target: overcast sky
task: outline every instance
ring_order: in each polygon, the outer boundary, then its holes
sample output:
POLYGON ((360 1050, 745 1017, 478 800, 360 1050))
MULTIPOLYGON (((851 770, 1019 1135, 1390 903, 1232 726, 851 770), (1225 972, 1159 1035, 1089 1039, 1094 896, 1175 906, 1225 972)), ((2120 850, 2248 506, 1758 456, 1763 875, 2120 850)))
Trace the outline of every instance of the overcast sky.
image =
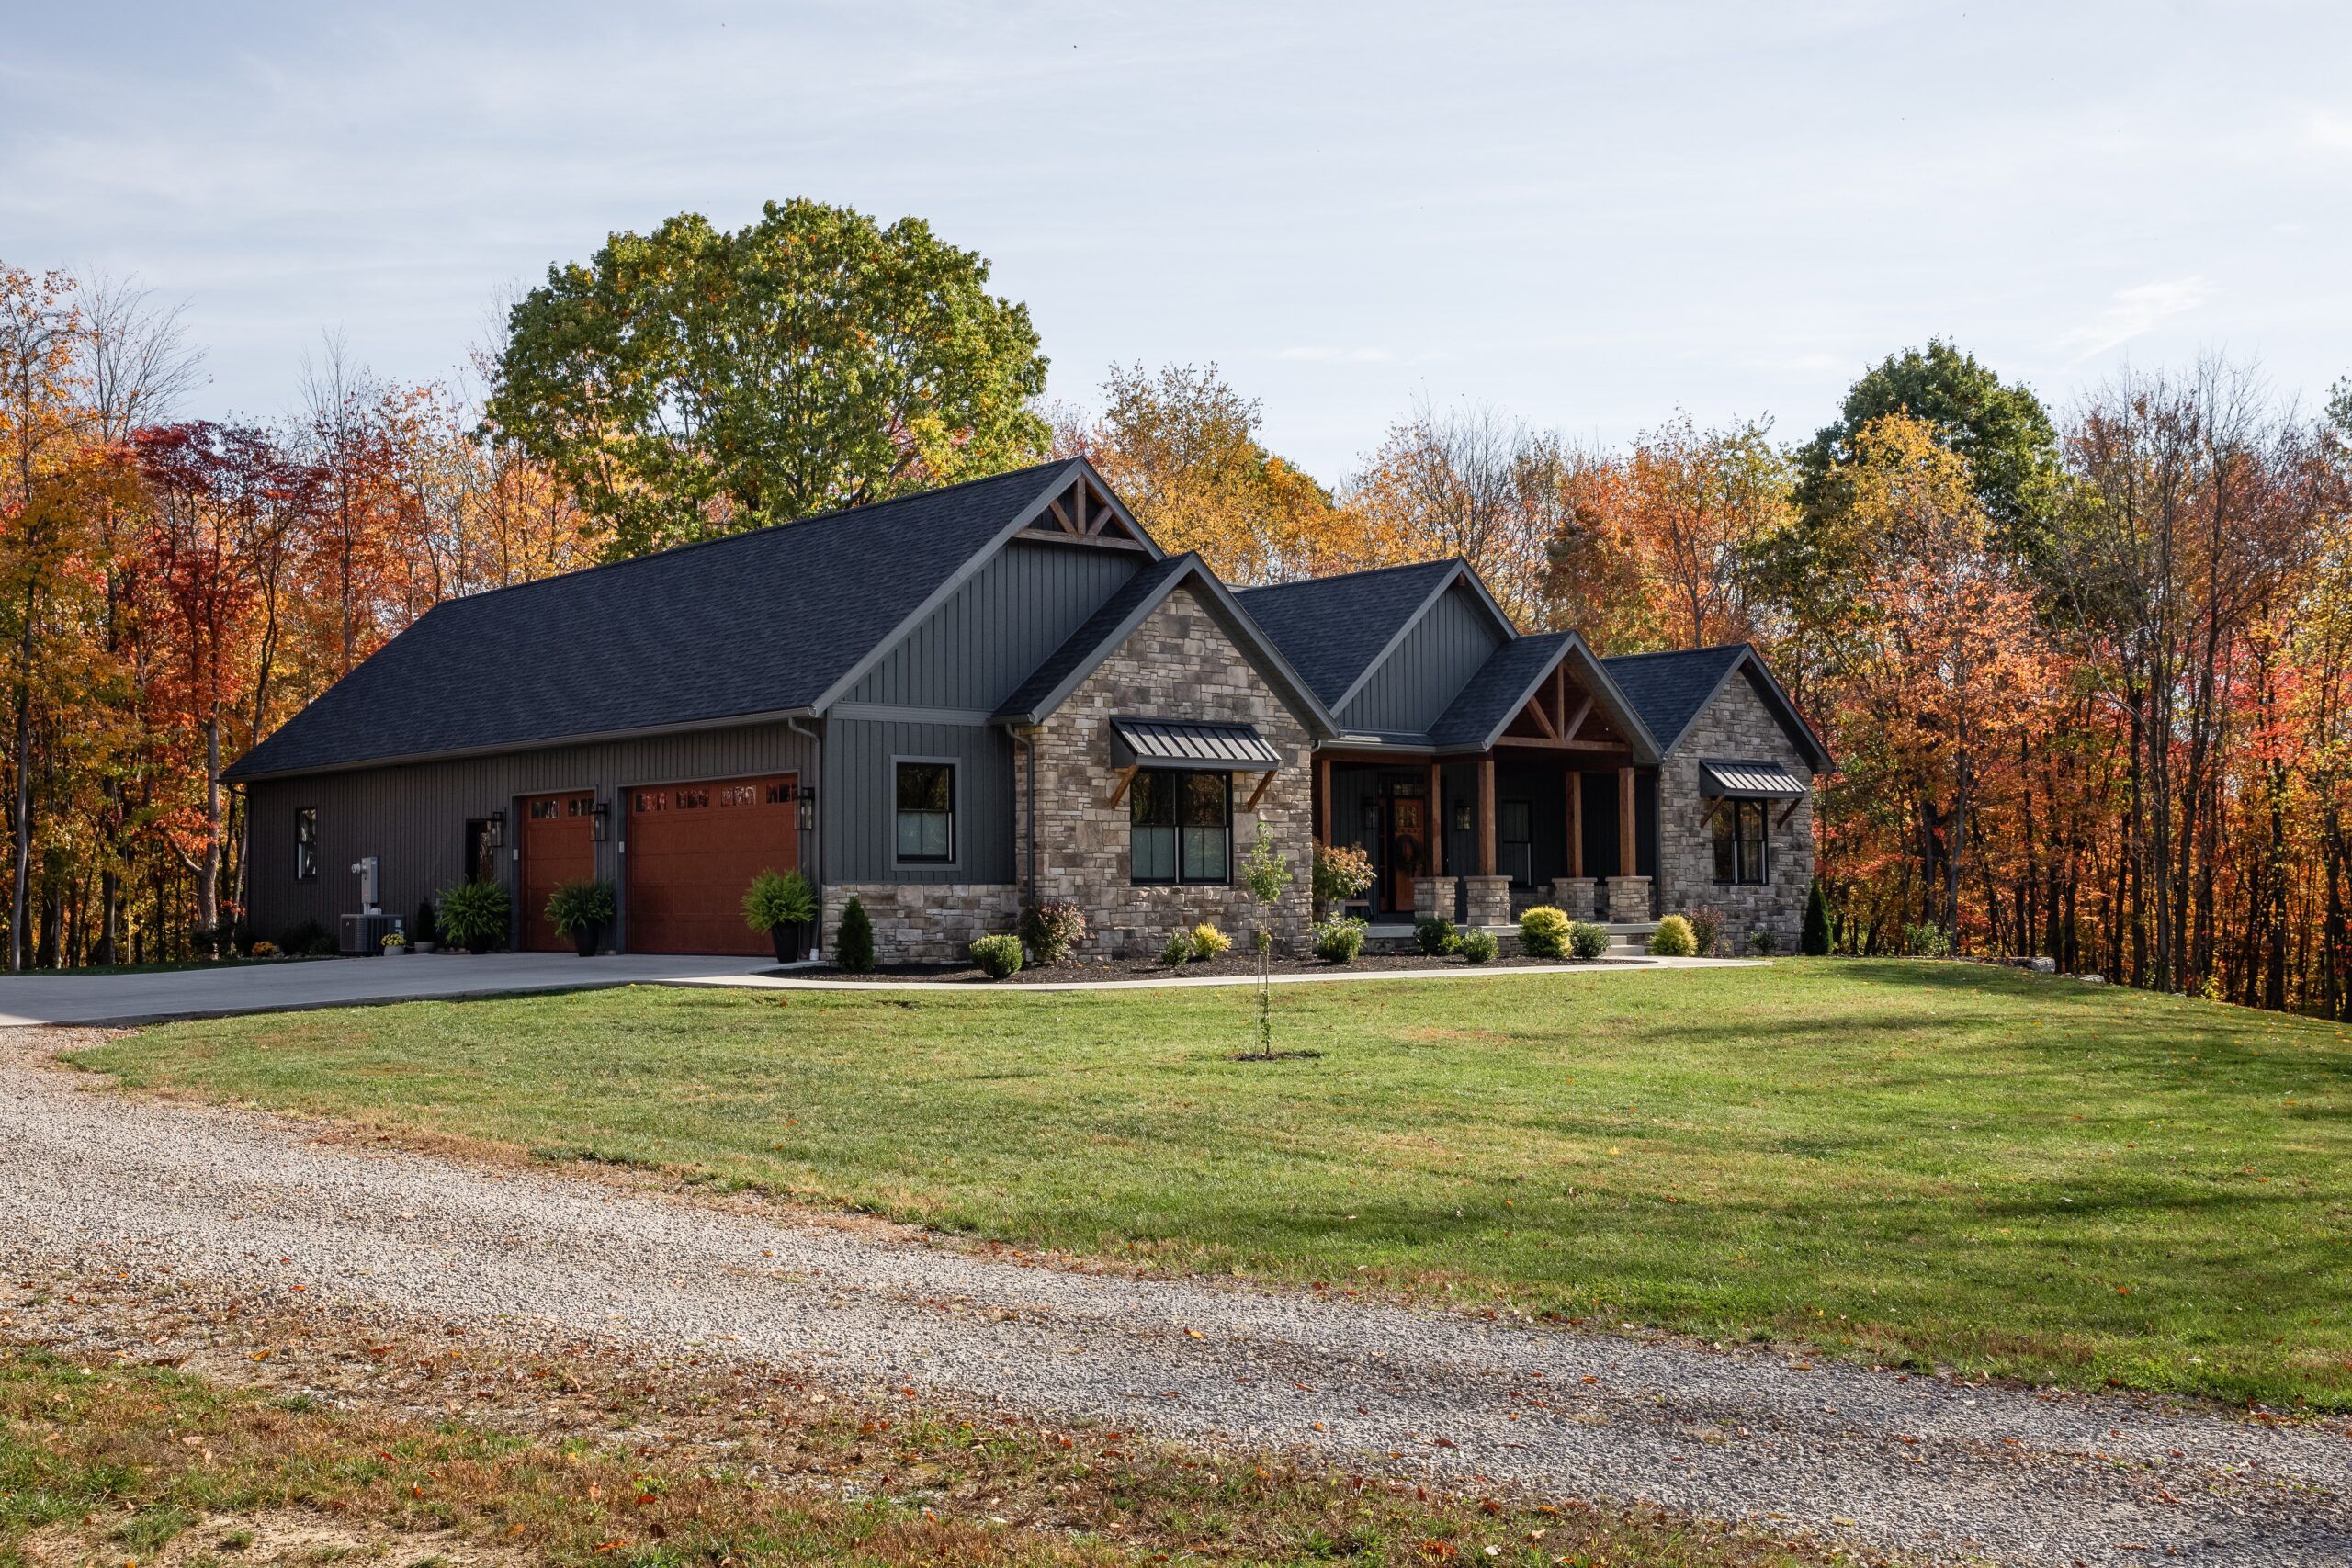
POLYGON ((210 374, 190 413, 276 413, 289 405, 301 354, 333 328, 375 369, 407 378, 444 377, 487 332, 494 298, 682 209, 740 226, 767 199, 801 194, 891 218, 912 212, 994 262, 994 287, 1029 305, 1053 363, 1051 395, 1088 401, 1110 361, 1214 362, 1264 405, 1269 445, 1334 481, 1416 400, 1478 400, 1578 437, 1617 441, 1686 407, 1703 422, 1769 412, 1787 437, 1821 424, 1856 372, 1891 350, 1944 334, 2063 405, 2125 364, 2180 365, 2209 350, 2257 360, 2280 391, 2314 405, 2352 358, 2352 4, 1745 4, 1081 5, 433 6, 17 6, 0 60, 0 262, 125 273, 187 306, 210 374))

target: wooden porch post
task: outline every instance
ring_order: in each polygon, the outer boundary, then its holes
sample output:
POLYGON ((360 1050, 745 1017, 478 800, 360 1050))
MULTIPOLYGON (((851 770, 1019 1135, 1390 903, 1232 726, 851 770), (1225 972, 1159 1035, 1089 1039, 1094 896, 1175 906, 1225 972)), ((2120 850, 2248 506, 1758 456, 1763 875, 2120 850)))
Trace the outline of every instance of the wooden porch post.
POLYGON ((1493 754, 1489 752, 1480 759, 1478 779, 1478 807, 1480 818, 1478 826, 1478 875, 1494 876, 1497 853, 1496 823, 1496 785, 1495 764, 1493 754))
POLYGON ((1440 764, 1433 758, 1429 766, 1430 818, 1426 836, 1431 876, 1439 876, 1444 874, 1444 852, 1445 832, 1440 764))
POLYGON ((1329 756, 1317 756, 1315 762, 1316 819, 1317 823, 1316 833, 1317 841, 1328 848, 1331 845, 1330 824, 1331 800, 1331 763, 1329 756))
POLYGON ((1635 770, 1627 765, 1619 770, 1619 875, 1630 877, 1638 874, 1637 840, 1635 826, 1636 806, 1635 770))
POLYGON ((1585 875, 1583 844, 1582 772, 1572 768, 1565 773, 1566 820, 1567 839, 1566 860, 1567 874, 1570 878, 1581 878, 1585 875))

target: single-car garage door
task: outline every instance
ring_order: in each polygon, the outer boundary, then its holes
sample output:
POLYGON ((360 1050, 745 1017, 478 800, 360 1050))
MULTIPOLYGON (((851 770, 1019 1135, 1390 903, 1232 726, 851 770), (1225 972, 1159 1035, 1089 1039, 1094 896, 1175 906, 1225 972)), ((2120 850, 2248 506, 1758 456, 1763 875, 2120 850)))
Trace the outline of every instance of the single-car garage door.
POLYGON ((759 871, 797 869, 797 776, 785 775, 639 787, 629 792, 624 859, 627 864, 626 941, 630 952, 758 954, 772 952, 771 939, 746 928, 740 909, 744 891, 759 871))
POLYGON ((562 884, 593 878, 595 873, 592 828, 594 797, 585 792, 527 797, 522 802, 521 858, 521 945, 530 951, 562 951, 573 948, 573 942, 559 936, 545 912, 549 897, 562 884))

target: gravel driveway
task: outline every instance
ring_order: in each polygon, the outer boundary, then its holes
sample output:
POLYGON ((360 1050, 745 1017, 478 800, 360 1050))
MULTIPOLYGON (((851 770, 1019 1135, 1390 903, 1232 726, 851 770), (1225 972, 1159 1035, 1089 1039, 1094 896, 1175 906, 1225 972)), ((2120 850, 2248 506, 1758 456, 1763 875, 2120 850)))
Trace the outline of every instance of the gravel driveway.
POLYGON ((486 1168, 350 1146, 275 1116, 134 1101, 40 1061, 72 1036, 25 1031, 0 1036, 0 1236, 25 1265, 109 1272, 156 1269, 286 1299, 286 1292, 481 1325, 590 1332, 616 1341, 785 1363, 861 1386, 904 1386, 1149 1427, 1169 1438, 1218 1438, 1445 1479, 1481 1476, 1549 1495, 1649 1500, 1710 1517, 1807 1527, 1834 1540, 2019 1562, 2352 1563, 2352 1435, 2342 1426, 2272 1427, 2160 1401, 2041 1393, 1621 1337, 1552 1331, 1301 1294, 1067 1271, 545 1173, 486 1168))

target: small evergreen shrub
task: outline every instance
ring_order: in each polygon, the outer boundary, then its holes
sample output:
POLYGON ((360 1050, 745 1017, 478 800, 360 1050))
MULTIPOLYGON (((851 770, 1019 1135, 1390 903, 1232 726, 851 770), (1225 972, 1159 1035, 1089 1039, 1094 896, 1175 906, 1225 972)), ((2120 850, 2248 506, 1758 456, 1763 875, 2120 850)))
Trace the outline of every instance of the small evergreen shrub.
POLYGON ((1040 966, 1053 966, 1064 963, 1089 933, 1084 911, 1074 903, 1063 900, 1051 900, 1029 907, 1023 914, 1021 933, 1032 960, 1040 966))
POLYGON ((1437 957, 1452 954, 1459 950, 1461 938, 1453 921, 1442 917, 1429 917, 1417 921, 1415 928, 1415 940, 1418 950, 1425 956, 1437 957))
POLYGON ((1713 956, 1716 954, 1725 926, 1725 917, 1719 911, 1706 907, 1689 911, 1686 917, 1691 926, 1698 956, 1713 956))
POLYGON ((277 938, 277 946, 283 953, 299 955, 311 953, 321 942, 327 942, 327 952, 334 952, 334 939, 319 921, 311 919, 306 919, 287 927, 277 938))
POLYGON ((1649 940, 1647 950, 1652 956, 1688 957, 1696 955, 1696 940, 1690 921, 1681 914, 1669 914, 1663 918, 1649 940))
POLYGON ((806 924, 816 919, 818 911, 815 891, 806 877, 797 869, 779 874, 772 870, 763 870, 752 880, 741 901, 741 910, 749 930, 765 934, 778 927, 806 924))
POLYGON ((1576 959, 1586 961, 1599 960, 1607 951, 1611 938, 1605 925, 1589 921, 1578 921, 1572 924, 1569 934, 1569 951, 1576 959))
POLYGON ((1458 950, 1464 963, 1473 965, 1482 965, 1493 961, 1499 953, 1499 942, 1493 933, 1486 930, 1475 928, 1460 935, 1458 950))
POLYGON ((1196 959, 1204 961, 1213 959, 1229 951, 1232 945, 1231 938, 1222 931, 1213 923, 1204 921, 1193 928, 1191 933, 1192 955, 1196 959))
POLYGON ((439 924, 446 940, 472 953, 486 953, 504 944, 510 930, 511 902, 506 889, 495 882, 475 881, 459 884, 444 891, 439 901, 439 924))
POLYGON ((1828 904, 1823 882, 1817 876, 1811 884, 1800 938, 1800 952, 1806 956, 1825 956, 1830 952, 1831 930, 1828 904))
POLYGON ((1327 962, 1344 964, 1353 962, 1361 953, 1365 938, 1366 921, 1350 917, 1334 917, 1317 924, 1312 929, 1312 944, 1315 954, 1327 962))
POLYGON ((1171 933, 1163 945, 1159 954, 1159 961, 1164 966, 1180 969, 1193 958, 1193 941, 1192 932, 1180 930, 1171 933))
POLYGON ((439 939, 437 919, 433 900, 429 897, 420 901, 410 934, 414 942, 437 942, 439 939))
POLYGON ((1950 935, 1939 925, 1931 921, 1905 923, 1903 929, 1905 951, 1913 956, 1944 960, 1951 955, 1952 946, 1950 935))
POLYGON ((1023 962, 1023 945, 1020 937, 1009 933, 980 936, 970 943, 970 953, 975 963, 992 980, 1002 980, 1020 971, 1023 962))
POLYGON ((1564 911, 1550 906, 1535 906, 1524 911, 1520 920, 1521 951, 1528 958, 1555 959, 1566 957, 1572 922, 1564 911))
POLYGON ((1765 927, 1760 927, 1750 933, 1747 943, 1758 955, 1769 957, 1776 951, 1777 940, 1772 931, 1765 927))
POLYGON ((872 921, 858 897, 852 895, 843 909, 838 929, 834 953, 836 966, 844 972, 860 974, 872 972, 875 967, 874 935, 872 921))

